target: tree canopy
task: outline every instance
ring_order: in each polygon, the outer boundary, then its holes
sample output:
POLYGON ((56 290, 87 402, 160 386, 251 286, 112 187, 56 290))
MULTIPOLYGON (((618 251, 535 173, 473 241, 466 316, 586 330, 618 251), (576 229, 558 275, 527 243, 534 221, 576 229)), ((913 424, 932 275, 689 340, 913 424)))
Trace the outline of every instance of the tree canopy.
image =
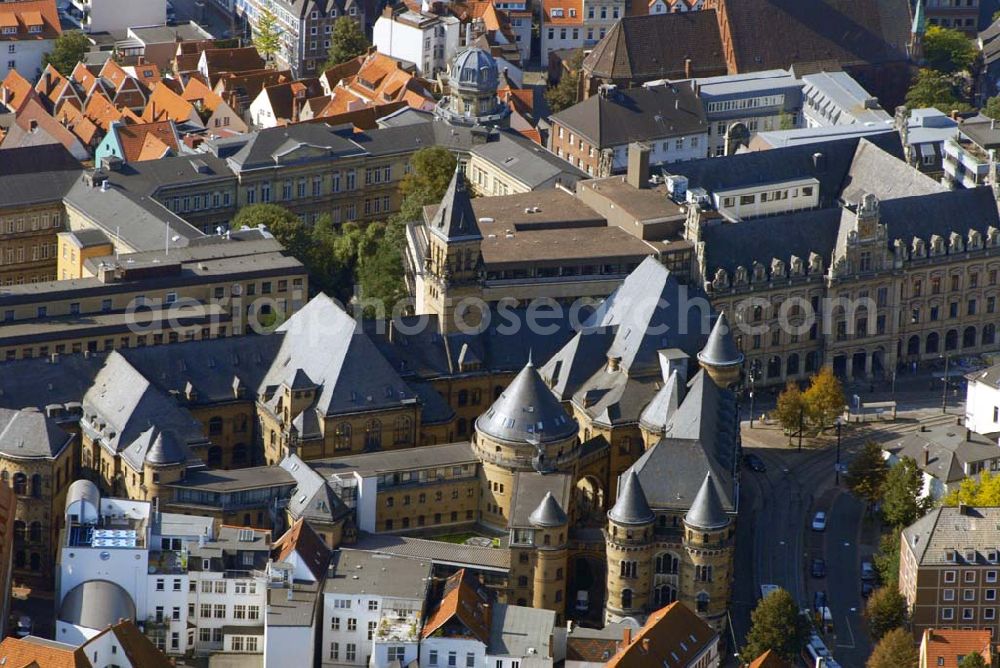
POLYGON ((892 527, 903 527, 911 524, 922 515, 924 508, 921 498, 923 487, 923 475, 915 460, 910 457, 903 457, 897 464, 888 471, 883 488, 882 509, 883 518, 892 527))
POLYGON ((954 110, 965 111, 971 109, 970 105, 959 100, 955 92, 955 86, 951 79, 945 75, 932 69, 921 68, 906 95, 905 100, 906 106, 911 109, 930 107, 935 107, 947 114, 954 110))
POLYGON ((874 591, 869 598, 865 608, 865 616, 868 622, 869 631, 873 639, 877 640, 882 638, 892 630, 903 626, 906 620, 908 610, 906 600, 899 591, 897 587, 883 587, 874 591))
POLYGON ((972 653, 965 655, 959 663, 958 668, 988 668, 988 665, 980 652, 972 652, 972 653))
POLYGON ((281 31, 277 23, 277 18, 271 10, 265 7, 260 11, 257 22, 253 29, 253 44, 266 62, 271 63, 274 55, 280 50, 281 31))
POLYGON ((976 49, 972 41, 961 32, 957 30, 938 26, 930 26, 924 36, 923 45, 924 56, 928 65, 933 69, 946 74, 968 70, 976 57, 976 49))
POLYGON ((61 34, 54 42, 52 51, 43 55, 43 68, 50 63, 60 74, 68 77, 90 48, 89 38, 82 31, 69 31, 61 34))
POLYGON ((845 478, 848 488, 858 497, 864 500, 869 504, 873 504, 882 499, 883 488, 887 475, 887 467, 882 455, 882 450, 876 442, 867 442, 849 464, 845 478))
POLYGON ((919 657, 912 636, 905 630, 901 628, 896 628, 885 635, 875 647, 866 664, 866 668, 918 668, 919 657))
POLYGON ((900 531, 890 531, 880 537, 879 549, 873 556, 874 566, 880 583, 885 587, 890 587, 894 588, 898 586, 900 551, 900 531))
POLYGON ((743 661, 749 663, 769 649, 788 661, 796 661, 806 637, 806 623, 799 613, 798 606, 790 594, 785 589, 779 589, 760 600, 751 615, 751 628, 746 638, 746 643, 740 654, 743 661))
POLYGON ((988 471, 983 471, 978 479, 970 477, 963 480, 958 489, 945 495, 941 500, 941 504, 945 506, 955 506, 962 504, 973 506, 1000 506, 1000 476, 995 475, 988 471))
POLYGON ((810 385, 803 396, 811 418, 816 427, 823 428, 832 424, 837 416, 842 413, 846 402, 842 386, 829 366, 824 366, 819 372, 810 379, 810 385))
POLYGON ((985 115, 993 119, 1000 119, 1000 96, 995 96, 987 99, 987 100, 981 111, 985 115))
POLYGON ((325 65, 326 70, 336 66, 366 53, 370 45, 364 34, 355 20, 348 16, 340 16, 334 23, 330 38, 330 47, 328 51, 328 59, 325 65))
POLYGON ((566 68, 563 72, 558 83, 546 90, 545 97, 551 112, 556 113, 576 104, 582 71, 583 51, 579 49, 566 63, 566 68))
POLYGON ((784 391, 778 397, 776 406, 773 415, 786 432, 793 433, 799 429, 800 423, 800 418, 805 419, 811 415, 803 394, 795 381, 789 380, 784 391))

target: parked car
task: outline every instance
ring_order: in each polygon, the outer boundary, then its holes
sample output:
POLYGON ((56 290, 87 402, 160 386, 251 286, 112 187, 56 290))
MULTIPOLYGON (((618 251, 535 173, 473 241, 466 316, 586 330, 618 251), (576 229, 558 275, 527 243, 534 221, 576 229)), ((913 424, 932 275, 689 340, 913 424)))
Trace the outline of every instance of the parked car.
POLYGON ((744 456, 744 461, 750 469, 756 472, 766 472, 766 466, 763 460, 757 455, 753 453, 749 453, 744 456))
POLYGON ((31 618, 27 615, 19 615, 15 628, 15 635, 20 638, 23 638, 31 635, 33 628, 33 624, 31 618))
POLYGON ((589 609, 589 593, 586 589, 577 591, 577 596, 575 606, 575 610, 580 613, 586 613, 589 609))
POLYGON ((871 561, 863 561, 861 564, 861 579, 865 582, 872 582, 876 579, 876 575, 874 567, 871 561))
POLYGON ((814 516, 811 525, 812 530, 820 532, 825 531, 827 522, 827 517, 825 511, 818 511, 814 516))
POLYGON ((825 564, 825 560, 821 558, 815 558, 812 560, 811 571, 812 578, 824 578, 826 574, 825 564))
POLYGON ((827 606, 827 597, 825 591, 816 591, 814 594, 813 610, 819 612, 823 608, 827 606))
POLYGON ((873 583, 869 582, 862 582, 861 587, 861 594, 864 599, 866 599, 873 593, 874 589, 873 583))

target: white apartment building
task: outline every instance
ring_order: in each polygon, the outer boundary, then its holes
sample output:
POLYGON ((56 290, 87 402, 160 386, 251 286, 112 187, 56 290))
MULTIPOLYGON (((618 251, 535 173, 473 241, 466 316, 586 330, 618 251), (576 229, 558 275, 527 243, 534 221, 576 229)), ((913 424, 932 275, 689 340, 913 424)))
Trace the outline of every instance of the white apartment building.
POLYGON ((992 437, 1000 434, 1000 363, 986 369, 967 374, 966 411, 966 427, 974 432, 992 437))
POLYGON ((10 70, 15 70, 26 79, 33 82, 41 75, 43 68, 43 55, 52 51, 56 38, 62 33, 55 0, 48 0, 42 3, 0 3, 0 48, 5 57, 0 61, 0 80, 5 78, 10 70))
POLYGON ((123 32, 132 27, 140 27, 162 25, 166 23, 166 0, 69 0, 67 15, 78 24, 83 31, 90 33, 119 31, 123 32))
POLYGON ((423 613, 433 565, 428 561, 354 550, 339 550, 334 553, 331 568, 324 587, 322 625, 322 666, 368 666, 382 668, 397 660, 404 666, 418 658, 423 613))
POLYGON ((430 78, 447 69, 450 62, 459 50, 462 28, 460 20, 453 16, 441 16, 404 9, 385 13, 377 19, 374 25, 372 43, 380 53, 415 64, 419 75, 430 78))

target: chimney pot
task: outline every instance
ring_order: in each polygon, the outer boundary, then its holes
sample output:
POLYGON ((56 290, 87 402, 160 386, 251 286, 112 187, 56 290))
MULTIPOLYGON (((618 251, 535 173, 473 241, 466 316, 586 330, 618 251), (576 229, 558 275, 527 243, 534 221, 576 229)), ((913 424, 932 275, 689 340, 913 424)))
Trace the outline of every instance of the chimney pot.
POLYGON ((631 627, 626 625, 623 631, 623 642, 626 646, 630 644, 632 639, 632 631, 631 627))

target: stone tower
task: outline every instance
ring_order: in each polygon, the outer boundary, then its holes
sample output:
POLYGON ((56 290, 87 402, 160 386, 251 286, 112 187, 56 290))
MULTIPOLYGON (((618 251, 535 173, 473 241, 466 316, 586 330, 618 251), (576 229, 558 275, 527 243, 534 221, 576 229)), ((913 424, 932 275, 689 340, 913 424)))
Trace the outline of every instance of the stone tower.
POLYGON ((557 624, 563 624, 566 603, 568 518, 551 492, 548 492, 539 505, 529 516, 529 522, 534 530, 534 542, 536 554, 533 577, 532 606, 537 609, 546 609, 555 611, 557 624))
POLYGON ((685 384, 678 370, 673 370, 666 382, 640 414, 639 425, 643 441, 644 450, 649 449, 665 436, 667 425, 683 399, 685 384))
POLYGON ((652 586, 653 571, 654 533, 653 529, 655 518, 635 471, 629 470, 625 475, 625 479, 614 507, 608 513, 608 527, 605 535, 607 558, 607 599, 605 605, 605 622, 616 622, 627 617, 633 617, 638 620, 646 614, 649 605, 652 586))
POLYGON ((476 126, 495 126, 508 122, 509 108, 498 99, 497 92, 500 82, 497 64, 490 52, 474 46, 458 54, 450 67, 448 80, 449 94, 443 97, 435 108, 435 115, 453 125, 476 126))
POLYGON ((718 387, 727 388, 739 382, 744 355, 737 347, 726 316, 724 312, 719 315, 704 347, 697 355, 698 361, 718 387))
POLYGON ((734 552, 734 529, 731 517, 725 512, 716 483, 708 472, 683 522, 684 526, 684 538, 683 543, 687 558, 682 565, 680 598, 717 630, 724 628, 726 611, 728 607, 734 552))
MULTIPOLYGON (((425 258, 424 281, 420 296, 423 301, 423 311, 418 303, 418 312, 430 312, 439 315, 439 326, 442 333, 460 331, 453 306, 464 297, 480 295, 477 284, 482 263, 480 248, 482 238, 472 206, 464 175, 457 169, 435 215, 426 223, 428 244, 425 258)), ((477 327, 483 315, 474 308, 457 314, 471 328, 477 327)))
POLYGON ((472 444, 482 464, 482 522, 497 528, 507 529, 511 514, 515 472, 519 471, 544 473, 555 472, 575 473, 579 452, 576 421, 569 416, 545 384, 529 357, 528 362, 488 410, 477 419, 472 444))

